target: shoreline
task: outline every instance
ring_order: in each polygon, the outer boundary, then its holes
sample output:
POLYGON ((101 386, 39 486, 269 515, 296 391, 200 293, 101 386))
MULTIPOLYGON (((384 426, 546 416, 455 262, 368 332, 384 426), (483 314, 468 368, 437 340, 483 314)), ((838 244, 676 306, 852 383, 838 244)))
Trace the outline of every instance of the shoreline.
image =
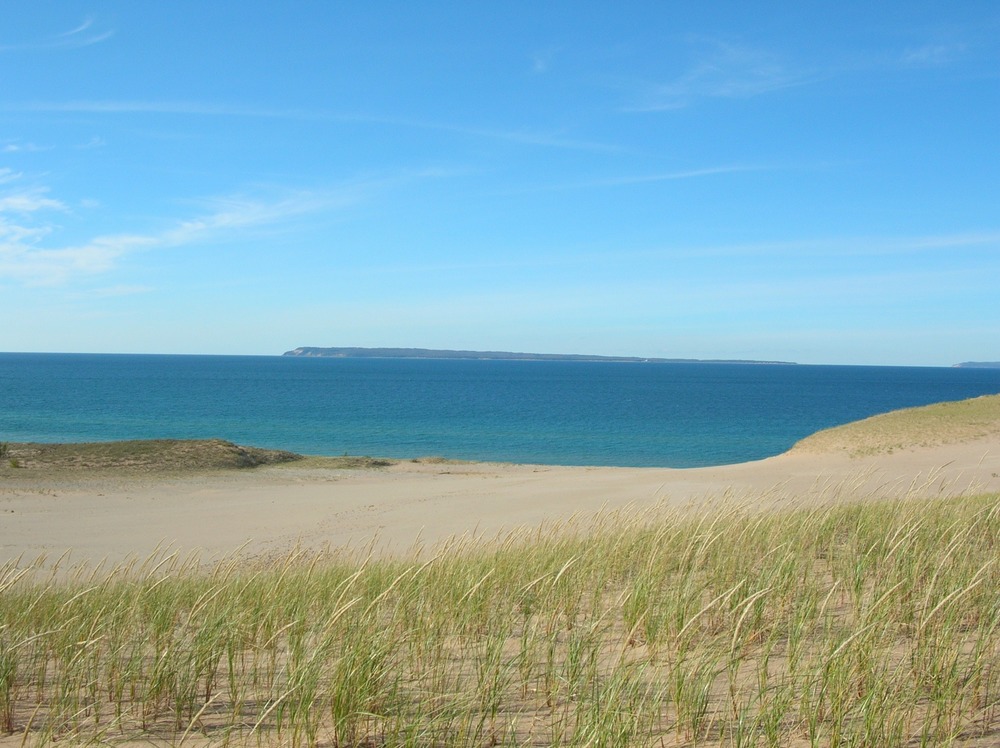
POLYGON ((493 538, 523 528, 535 528, 624 508, 690 508, 723 500, 770 508, 820 502, 912 497, 928 498, 1000 491, 1000 437, 994 437, 859 457, 844 454, 792 451, 758 461, 705 468, 612 468, 439 461, 401 461, 378 467, 324 467, 322 459, 311 458, 242 470, 136 473, 96 471, 86 476, 69 471, 34 480, 22 473, 13 481, 7 468, 0 483, 0 510, 4 530, 0 539, 0 563, 31 563, 42 557, 50 564, 69 550, 68 563, 116 565, 163 552, 196 557, 207 564, 228 557, 273 557, 299 549, 370 548, 378 554, 403 555, 459 537, 493 538))
POLYGON ((832 502, 908 498, 944 498, 972 493, 1000 493, 1000 394, 896 411, 816 433, 782 454, 750 462, 695 468, 587 467, 453 461, 431 458, 398 461, 344 457, 317 458, 236 445, 222 440, 121 442, 49 446, 31 453, 28 445, 8 445, 0 470, 0 564, 54 561, 69 552, 70 563, 114 565, 171 551, 209 563, 229 557, 276 557, 296 550, 361 549, 384 555, 412 554, 459 537, 486 539, 623 509, 686 509, 722 502, 772 508, 832 502), (23 456, 26 469, 13 466, 23 456))

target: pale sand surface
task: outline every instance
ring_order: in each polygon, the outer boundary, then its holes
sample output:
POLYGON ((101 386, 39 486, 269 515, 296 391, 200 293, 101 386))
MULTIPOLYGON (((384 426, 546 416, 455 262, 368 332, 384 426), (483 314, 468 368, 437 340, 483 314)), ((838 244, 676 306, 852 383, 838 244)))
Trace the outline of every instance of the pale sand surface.
POLYGON ((166 549, 209 562, 234 553, 249 556, 283 554, 295 548, 362 547, 374 541, 379 553, 408 553, 418 542, 428 547, 457 535, 492 537, 512 529, 558 523, 571 516, 627 506, 642 508, 660 503, 687 507, 722 497, 765 504, 888 497, 957 495, 964 492, 1000 492, 1000 437, 993 435, 963 443, 898 451, 891 454, 852 458, 842 453, 816 454, 793 452, 753 463, 698 469, 559 467, 481 463, 401 463, 382 469, 348 470, 311 467, 297 463, 245 470, 204 473, 178 477, 89 477, 33 480, 21 474, 0 476, 0 563, 20 557, 24 563, 45 555, 50 563, 67 551, 71 562, 116 564, 132 557, 143 558, 166 549))

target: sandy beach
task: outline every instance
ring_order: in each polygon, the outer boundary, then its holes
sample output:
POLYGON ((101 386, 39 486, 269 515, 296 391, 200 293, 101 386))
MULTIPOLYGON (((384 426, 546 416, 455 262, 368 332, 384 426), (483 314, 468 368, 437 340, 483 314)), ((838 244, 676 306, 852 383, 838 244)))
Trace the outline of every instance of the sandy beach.
POLYGON ((6 471, 0 480, 0 561, 46 559, 49 565, 65 554, 70 563, 116 563, 165 551, 196 556, 205 563, 235 554, 250 557, 283 554, 294 548, 363 547, 372 544, 381 553, 407 553, 418 544, 428 548, 457 535, 492 537, 515 529, 556 524, 570 517, 629 506, 641 508, 657 505, 690 506, 727 497, 735 501, 775 504, 907 496, 939 496, 1000 491, 1000 439, 995 434, 956 443, 891 451, 887 454, 853 457, 843 452, 811 452, 799 450, 752 463, 693 469, 566 467, 484 463, 400 462, 385 468, 350 469, 318 467, 309 462, 180 475, 87 475, 33 479, 26 471, 6 471))
POLYGON ((0 689, 0 746, 65 744, 162 745, 403 745, 403 736, 445 735, 451 745, 728 745, 749 723, 752 742, 791 745, 850 743, 995 745, 997 732, 997 498, 1000 494, 1000 395, 896 411, 817 433, 777 457, 748 463, 697 469, 574 467, 292 455, 214 440, 5 445, 0 473, 0 550, 5 596, 0 689), (350 550, 344 558, 311 551, 350 550), (602 710, 624 698, 628 709, 602 710))

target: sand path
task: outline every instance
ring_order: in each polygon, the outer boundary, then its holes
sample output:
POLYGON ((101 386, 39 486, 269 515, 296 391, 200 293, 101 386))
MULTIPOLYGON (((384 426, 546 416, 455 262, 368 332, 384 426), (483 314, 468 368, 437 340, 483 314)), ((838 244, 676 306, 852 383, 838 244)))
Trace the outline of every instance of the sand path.
POLYGON ((64 482, 0 479, 0 563, 20 557, 29 562, 43 555, 51 562, 70 549, 72 562, 119 562, 167 548, 208 561, 237 552, 252 556, 284 553, 295 547, 363 546, 375 539, 383 552, 405 552, 417 541, 430 545, 464 533, 491 536, 515 528, 557 522, 572 515, 631 505, 641 507, 660 502, 687 505, 727 495, 746 501, 779 502, 883 497, 952 495, 970 491, 1000 491, 1000 438, 994 437, 958 444, 910 450, 875 457, 851 458, 841 454, 786 454, 753 463, 694 469, 567 467, 496 464, 401 463, 379 470, 324 469, 288 465, 169 478, 89 478, 64 482))

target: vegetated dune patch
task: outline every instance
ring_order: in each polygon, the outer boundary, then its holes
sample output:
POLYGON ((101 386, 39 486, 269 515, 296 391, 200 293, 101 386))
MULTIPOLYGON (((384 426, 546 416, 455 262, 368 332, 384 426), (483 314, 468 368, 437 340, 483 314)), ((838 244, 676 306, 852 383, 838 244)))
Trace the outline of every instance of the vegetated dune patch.
MULTIPOLYGON (((65 477, 110 474, 155 476, 161 474, 168 475, 191 474, 294 464, 301 469, 330 470, 367 470, 392 467, 402 461, 397 459, 358 455, 323 456, 305 455, 289 451, 241 445, 222 439, 144 439, 103 442, 29 443, 0 442, 0 473, 6 473, 7 477, 37 478, 49 475, 65 477)), ((421 465, 463 464, 463 461, 433 456, 408 459, 408 463, 421 465)))
POLYGON ((77 471, 83 469, 94 471, 158 472, 200 471, 249 468, 298 460, 302 457, 292 452, 243 446, 220 439, 191 440, 158 439, 83 443, 18 443, 5 445, 3 469, 19 468, 37 472, 77 471))
POLYGON ((818 432, 796 443, 790 453, 832 453, 845 452, 854 457, 889 454, 895 451, 963 443, 1000 436, 1000 395, 989 395, 958 401, 945 402, 893 411, 818 432))

